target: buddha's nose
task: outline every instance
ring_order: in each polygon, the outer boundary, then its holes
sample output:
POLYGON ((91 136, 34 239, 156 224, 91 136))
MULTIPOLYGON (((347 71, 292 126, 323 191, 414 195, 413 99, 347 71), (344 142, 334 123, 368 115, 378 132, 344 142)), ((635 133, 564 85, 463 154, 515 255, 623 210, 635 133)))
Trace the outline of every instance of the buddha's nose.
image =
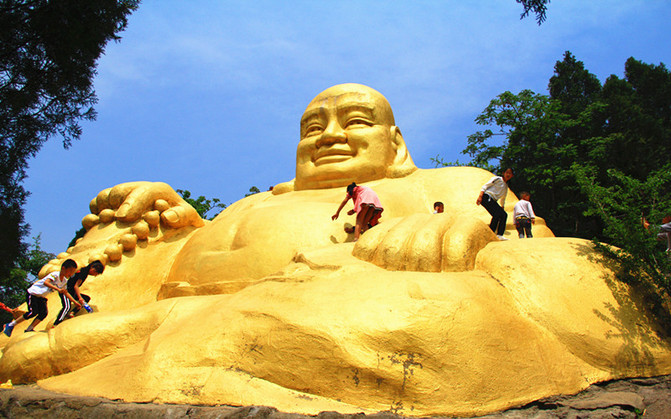
POLYGON ((331 121, 327 126, 323 132, 321 136, 317 141, 315 146, 319 147, 327 145, 331 145, 335 143, 347 143, 347 136, 344 130, 337 121, 331 121))

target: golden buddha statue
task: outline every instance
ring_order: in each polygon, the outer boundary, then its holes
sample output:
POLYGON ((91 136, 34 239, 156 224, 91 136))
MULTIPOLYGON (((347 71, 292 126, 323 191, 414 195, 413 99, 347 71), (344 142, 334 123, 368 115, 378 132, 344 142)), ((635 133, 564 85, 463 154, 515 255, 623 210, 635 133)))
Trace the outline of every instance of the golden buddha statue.
MULTIPOLYGON (((43 268, 42 275, 57 269, 64 258, 74 258, 80 265, 97 258, 108 264, 104 274, 84 284, 98 313, 82 315, 40 332, 1 338, 0 378, 21 382, 37 381, 45 389, 131 401, 272 406, 284 411, 311 414, 330 409, 345 413, 387 411, 413 416, 485 414, 555 394, 576 393, 596 381, 671 373, 671 345, 638 303, 639 297, 627 286, 618 282, 587 240, 554 237, 541 218, 536 218, 533 240, 499 241, 488 226, 489 214, 474 202, 490 172, 470 167, 416 169, 388 102, 378 91, 355 83, 330 87, 310 102, 301 120, 295 179, 232 204, 212 221, 205 221, 166 183, 130 182, 101 191, 90 205, 91 213, 82 220, 88 232, 79 242, 43 268), (365 184, 377 193, 384 208, 381 223, 365 232, 356 243, 345 229, 348 219, 330 220, 349 183, 365 184), (432 215, 432 203, 444 202, 445 212, 432 215)), ((510 213, 517 197, 509 190, 505 209, 510 213)))

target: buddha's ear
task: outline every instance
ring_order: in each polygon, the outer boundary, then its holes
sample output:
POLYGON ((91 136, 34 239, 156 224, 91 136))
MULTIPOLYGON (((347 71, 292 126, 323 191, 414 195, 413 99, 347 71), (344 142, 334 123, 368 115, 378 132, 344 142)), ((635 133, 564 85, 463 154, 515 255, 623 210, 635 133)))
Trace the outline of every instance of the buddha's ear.
POLYGON ((394 160, 387 170, 386 177, 391 178, 405 177, 417 169, 408 151, 400 130, 397 126, 390 126, 391 131, 390 136, 395 153, 394 160))

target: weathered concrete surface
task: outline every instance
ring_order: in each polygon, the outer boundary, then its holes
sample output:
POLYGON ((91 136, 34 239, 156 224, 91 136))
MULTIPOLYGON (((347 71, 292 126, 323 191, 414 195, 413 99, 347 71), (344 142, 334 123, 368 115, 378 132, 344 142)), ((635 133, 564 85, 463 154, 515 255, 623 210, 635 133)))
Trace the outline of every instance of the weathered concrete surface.
MULTIPOLYGON (((11 418, 90 418, 121 417, 135 419, 162 417, 167 418, 193 418, 206 419, 211 418, 250 419, 302 419, 308 416, 280 412, 273 408, 253 406, 243 407, 127 403, 101 398, 73 396, 47 391, 34 386, 18 386, 12 389, 0 390, 0 416, 11 418)), ((523 407, 481 417, 489 419, 502 418, 635 418, 642 417, 656 419, 671 418, 671 375, 652 378, 620 380, 593 385, 577 395, 546 398, 523 407)), ((332 412, 323 412, 315 417, 322 419, 347 419, 356 417, 363 419, 395 419, 403 417, 389 412, 366 415, 361 414, 345 415, 332 412)))

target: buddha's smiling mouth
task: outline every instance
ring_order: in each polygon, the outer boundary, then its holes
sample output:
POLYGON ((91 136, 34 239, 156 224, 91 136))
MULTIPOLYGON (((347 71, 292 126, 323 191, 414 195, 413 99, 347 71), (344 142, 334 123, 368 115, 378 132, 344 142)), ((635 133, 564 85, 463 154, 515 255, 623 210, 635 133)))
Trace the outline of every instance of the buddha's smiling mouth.
POLYGON ((350 150, 332 149, 328 149, 324 150, 319 150, 314 154, 313 159, 313 163, 317 166, 326 164, 342 162, 353 157, 355 153, 350 150))

